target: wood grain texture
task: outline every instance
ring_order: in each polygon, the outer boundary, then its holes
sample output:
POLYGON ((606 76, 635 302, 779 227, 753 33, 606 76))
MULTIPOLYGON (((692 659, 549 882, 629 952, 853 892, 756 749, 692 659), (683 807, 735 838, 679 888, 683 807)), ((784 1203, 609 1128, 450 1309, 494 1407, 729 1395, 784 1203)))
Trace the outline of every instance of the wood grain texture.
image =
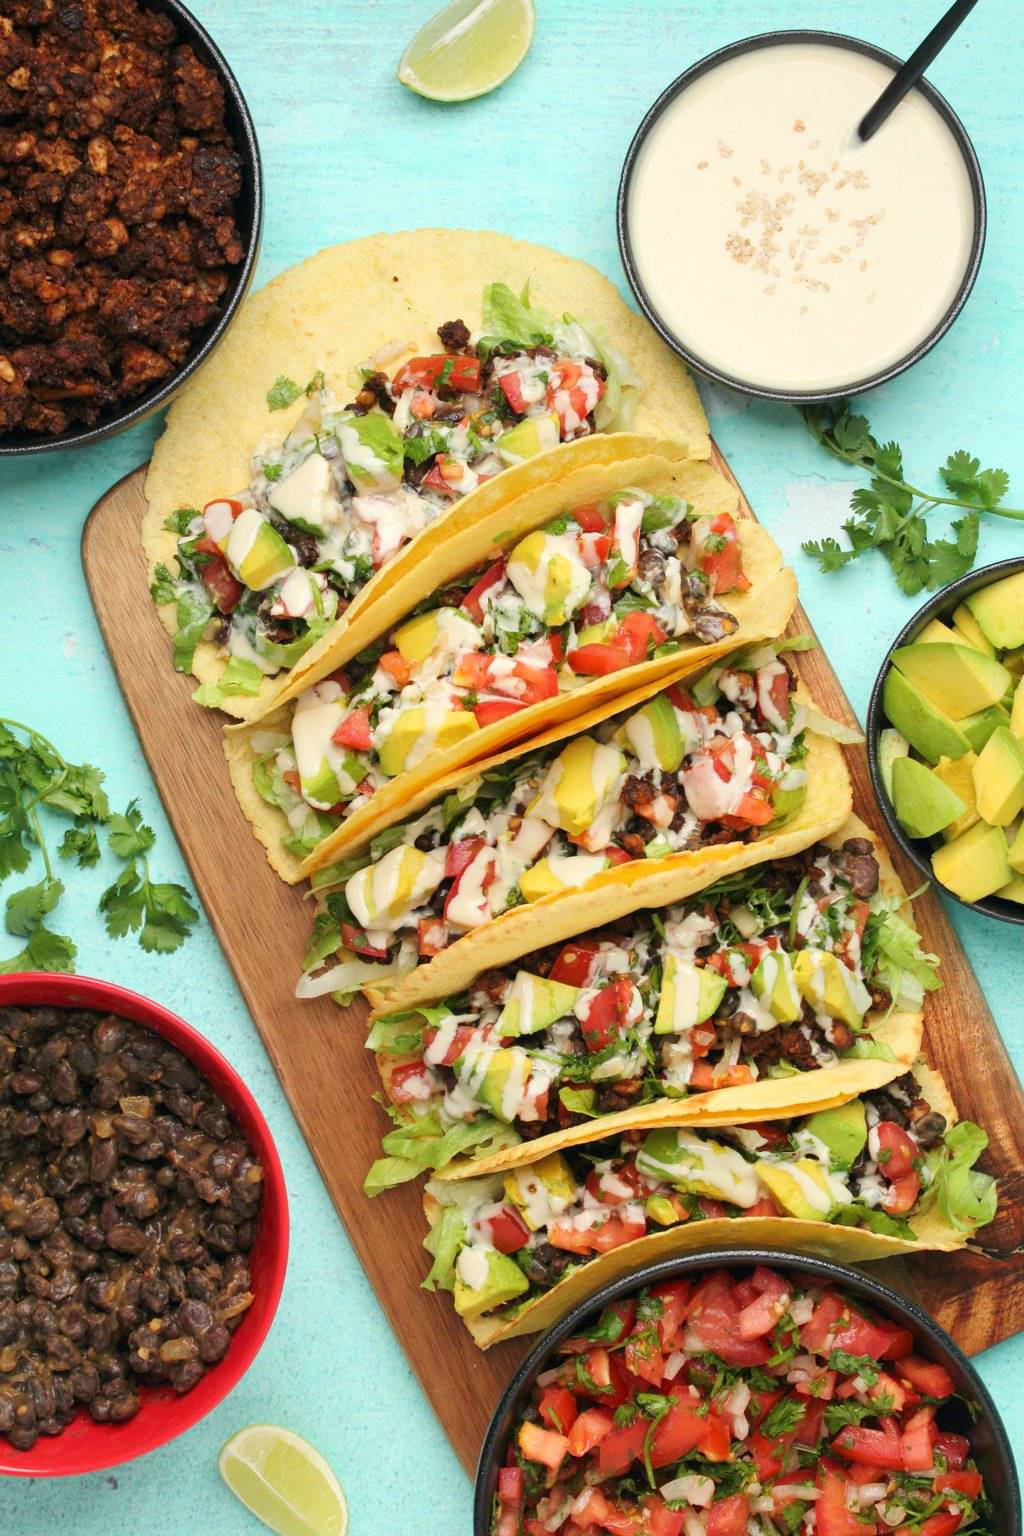
MULTIPOLYGON (((299 961, 308 940, 311 912, 301 892, 275 877, 230 791, 220 740, 221 717, 191 705, 192 681, 171 671, 168 640, 146 591, 147 575, 138 533, 144 505, 142 468, 125 477, 95 505, 83 533, 83 565, 100 626, 141 744, 204 906, 341 1219, 403 1349, 464 1466, 472 1473, 487 1421, 526 1342, 509 1343, 482 1355, 473 1346, 446 1297, 422 1292, 424 1224, 418 1187, 406 1187, 370 1202, 360 1187, 386 1124, 372 1097, 380 1087, 372 1055, 363 1046, 365 1007, 361 1002, 342 1012, 328 998, 300 1004, 292 994, 299 961)), ((928 1000, 927 1054, 946 1077, 962 1114, 984 1125, 992 1141, 985 1166, 1000 1179, 1001 1215, 984 1234, 984 1250, 886 1264, 886 1278, 915 1295, 970 1354, 1024 1329, 1024 1095, 973 974, 937 899, 927 894, 914 907, 926 946, 942 956, 944 988, 928 1000)), ((799 655, 800 670, 826 712, 853 722, 854 716, 826 656, 815 650, 799 655)), ((863 748, 848 752, 858 813, 879 830, 863 748)), ((914 873, 891 848, 903 879, 913 889, 914 873)), ((800 609, 791 627, 797 632, 811 631, 800 609)))

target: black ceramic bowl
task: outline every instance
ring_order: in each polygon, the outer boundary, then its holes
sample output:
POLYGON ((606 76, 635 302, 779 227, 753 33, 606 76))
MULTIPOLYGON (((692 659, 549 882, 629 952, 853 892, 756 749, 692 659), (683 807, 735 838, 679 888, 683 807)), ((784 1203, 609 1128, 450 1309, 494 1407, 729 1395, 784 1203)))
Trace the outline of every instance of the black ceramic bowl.
POLYGON ((930 351, 955 322, 973 287, 981 261, 986 235, 986 197, 981 169, 971 141, 961 121, 943 96, 923 77, 916 87, 944 119, 958 146, 973 190, 974 230, 969 256, 962 280, 946 312, 930 332, 906 356, 872 374, 839 387, 807 391, 785 390, 754 384, 715 368, 685 346, 665 323, 649 299, 637 268, 629 233, 628 202, 631 179, 641 149, 651 129, 668 106, 695 81, 715 67, 741 54, 768 47, 794 43, 814 43, 856 50, 889 66, 895 73, 904 61, 872 43, 839 33, 809 29, 797 29, 760 34, 737 41, 702 58, 674 80, 654 102, 637 129, 625 158, 618 191, 617 223, 620 252, 626 275, 640 308, 667 344, 693 368, 716 382, 756 398, 801 404, 835 400, 867 391, 900 374, 930 351))
POLYGON ((145 8, 171 17, 180 40, 189 43, 202 63, 213 70, 224 88, 226 123, 242 163, 242 186, 236 205, 236 221, 245 253, 221 301, 218 316, 197 338, 192 351, 178 371, 94 426, 80 426, 53 438, 36 433, 16 432, 0 435, 0 457, 24 456, 95 443, 141 421, 166 404, 209 357, 225 333, 250 286, 258 258, 263 216, 263 179, 259 150, 252 118, 237 81, 213 39, 180 0, 145 0, 145 8))
MULTIPOLYGON (((882 694, 890 663, 888 655, 873 686, 868 709, 866 729, 868 758, 873 789, 893 838, 905 855, 928 880, 947 897, 972 910, 1015 924, 1024 925, 1024 906, 992 896, 967 903, 934 879, 930 860, 931 851, 942 844, 941 836, 926 839, 912 839, 899 824, 882 779, 878 750, 879 735, 888 724, 882 705, 882 694)), ((934 595, 913 617, 894 640, 889 652, 914 642, 928 623, 935 619, 944 620, 970 595, 996 581, 1024 570, 1024 556, 995 563, 971 572, 934 595)))
POLYGON ((920 1353, 948 1369, 959 1393, 976 1405, 976 1422, 958 1398, 942 1410, 941 1424, 948 1431, 969 1435, 973 1453, 995 1510, 991 1529, 1000 1536, 1022 1536, 1021 1494, 1012 1449, 997 1409, 973 1366, 950 1338, 924 1311, 895 1291, 866 1274, 830 1261, 784 1251, 739 1248, 697 1251, 684 1256, 643 1266, 605 1286, 579 1305, 540 1339, 515 1373, 494 1414, 484 1440, 477 1468, 474 1499, 474 1536, 489 1536, 499 1470, 505 1461, 510 1433, 520 1411, 527 1403, 536 1377, 551 1366, 559 1344, 575 1333, 608 1304, 643 1287, 715 1268, 750 1269, 761 1263, 796 1274, 803 1279, 837 1285, 871 1307, 878 1314, 907 1328, 918 1342, 920 1353))

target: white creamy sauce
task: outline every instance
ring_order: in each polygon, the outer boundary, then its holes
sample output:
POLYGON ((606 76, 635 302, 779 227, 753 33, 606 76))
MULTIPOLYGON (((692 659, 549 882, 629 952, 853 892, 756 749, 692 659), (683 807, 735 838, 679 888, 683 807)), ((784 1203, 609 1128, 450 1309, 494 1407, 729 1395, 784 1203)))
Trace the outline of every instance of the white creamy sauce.
POLYGON ((663 323, 710 366, 750 383, 786 390, 823 389, 857 383, 901 359, 931 332, 953 300, 968 263, 974 224, 972 192, 965 164, 949 127, 919 90, 912 91, 866 145, 855 138, 855 126, 892 77, 889 67, 852 49, 813 43, 788 43, 752 50, 714 67, 679 94, 650 131, 633 168, 628 210, 631 243, 640 280, 663 323))

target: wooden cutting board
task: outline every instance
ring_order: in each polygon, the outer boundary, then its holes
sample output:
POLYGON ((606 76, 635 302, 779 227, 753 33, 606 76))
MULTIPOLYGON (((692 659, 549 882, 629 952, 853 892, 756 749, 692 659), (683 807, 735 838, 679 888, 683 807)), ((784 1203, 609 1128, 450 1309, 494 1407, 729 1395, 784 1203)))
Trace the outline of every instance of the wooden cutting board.
MULTIPOLYGON (((141 468, 116 484, 94 507, 83 534, 83 564, 98 619, 142 746, 197 889, 311 1151, 383 1309, 467 1472, 472 1473, 490 1414, 527 1342, 518 1340, 482 1354, 473 1346, 447 1298, 418 1288, 428 1263, 420 1248, 425 1230, 418 1187, 407 1187, 370 1201, 361 1192, 361 1178, 378 1152, 386 1118, 371 1098, 380 1088, 372 1054, 363 1047, 365 1006, 361 1001, 342 1013, 328 998, 300 1004, 292 995, 311 921, 309 902, 274 876, 232 795, 221 745, 222 717, 190 704, 193 681, 173 673, 168 638, 149 596, 139 528, 145 505, 141 468)), ((948 1080, 962 1115, 981 1122, 992 1139, 985 1166, 1000 1178, 1001 1216, 984 1234, 984 1251, 890 1263, 887 1277, 913 1293, 970 1354, 1024 1329, 1024 1095, 980 990, 937 898, 928 894, 914 906, 926 948, 941 954, 945 986, 929 999, 927 1053, 948 1080)), ((825 712, 854 722, 854 715, 824 654, 816 650, 799 656, 800 670, 825 712)), ((879 831, 863 748, 849 751, 857 811, 879 831)), ((792 627, 806 633, 811 628, 799 609, 792 627)), ((911 890, 918 883, 914 870, 899 870, 911 890)))

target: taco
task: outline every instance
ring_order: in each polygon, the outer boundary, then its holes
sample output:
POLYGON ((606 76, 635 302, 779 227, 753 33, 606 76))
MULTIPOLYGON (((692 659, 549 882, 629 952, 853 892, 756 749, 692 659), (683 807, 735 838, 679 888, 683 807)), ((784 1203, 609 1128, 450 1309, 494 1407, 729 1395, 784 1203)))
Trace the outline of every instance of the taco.
POLYGON ((781 633, 796 603, 796 583, 772 540, 751 518, 734 519, 738 493, 707 463, 677 463, 651 453, 643 457, 570 475, 500 511, 498 533, 486 522, 438 551, 438 556, 350 623, 342 618, 321 658, 282 688, 280 706, 258 723, 233 728, 225 742, 234 785, 274 868, 287 879, 299 878, 300 858, 334 832, 351 843, 348 827, 385 826, 419 788, 503 748, 653 682, 682 677, 743 644, 781 633), (268 762, 270 796, 252 793, 267 727, 282 732, 282 745, 268 762), (390 608, 402 617, 394 628, 382 621, 390 608))
MULTIPOLYGON (((322 903, 298 996, 366 990, 374 1004, 401 1008, 460 991, 481 971, 504 964, 537 947, 647 906, 676 901, 732 870, 796 851, 841 825, 850 811, 850 783, 837 744, 818 732, 834 726, 814 712, 815 730, 808 729, 809 702, 798 692, 779 643, 749 650, 688 683, 658 686, 564 723, 536 741, 426 787, 405 805, 409 819, 378 832, 359 853, 314 875, 322 903)), ((271 737, 264 773, 275 760, 271 737)))
POLYGON ((143 542, 151 566, 153 595, 174 641, 174 665, 205 685, 199 698, 243 719, 261 706, 275 675, 296 665, 348 605, 363 605, 388 588, 387 562, 465 496, 479 515, 562 472, 560 446, 631 428, 682 443, 694 457, 708 457, 711 444, 697 394, 682 364, 593 268, 544 249, 484 233, 425 230, 358 241, 326 250, 284 273, 248 301, 215 357, 173 406, 147 478, 143 542))
POLYGON ((648 911, 528 955, 514 968, 481 973, 466 991, 439 1004, 387 1014, 373 1021, 366 1045, 375 1052, 395 1129, 383 1138, 384 1157, 372 1166, 364 1187, 372 1195, 431 1169, 453 1178, 504 1170, 559 1150, 644 1127, 764 1120, 827 1108, 888 1082, 911 1066, 921 1047, 923 993, 938 986, 935 957, 922 953, 917 933, 900 911, 908 899, 882 849, 853 817, 831 841, 736 873, 661 911, 648 911))
POLYGON ((423 1286, 452 1292, 456 1310, 481 1346, 547 1328, 588 1294, 629 1269, 698 1248, 740 1245, 805 1251, 848 1263, 928 1250, 955 1251, 996 1214, 996 1181, 972 1167, 987 1145, 987 1135, 971 1122, 958 1122, 955 1107, 939 1075, 921 1063, 889 1084, 812 1115, 758 1124, 634 1130, 600 1142, 553 1152, 536 1162, 458 1183, 432 1180, 423 1199, 430 1230, 424 1244, 434 1259, 423 1286))

